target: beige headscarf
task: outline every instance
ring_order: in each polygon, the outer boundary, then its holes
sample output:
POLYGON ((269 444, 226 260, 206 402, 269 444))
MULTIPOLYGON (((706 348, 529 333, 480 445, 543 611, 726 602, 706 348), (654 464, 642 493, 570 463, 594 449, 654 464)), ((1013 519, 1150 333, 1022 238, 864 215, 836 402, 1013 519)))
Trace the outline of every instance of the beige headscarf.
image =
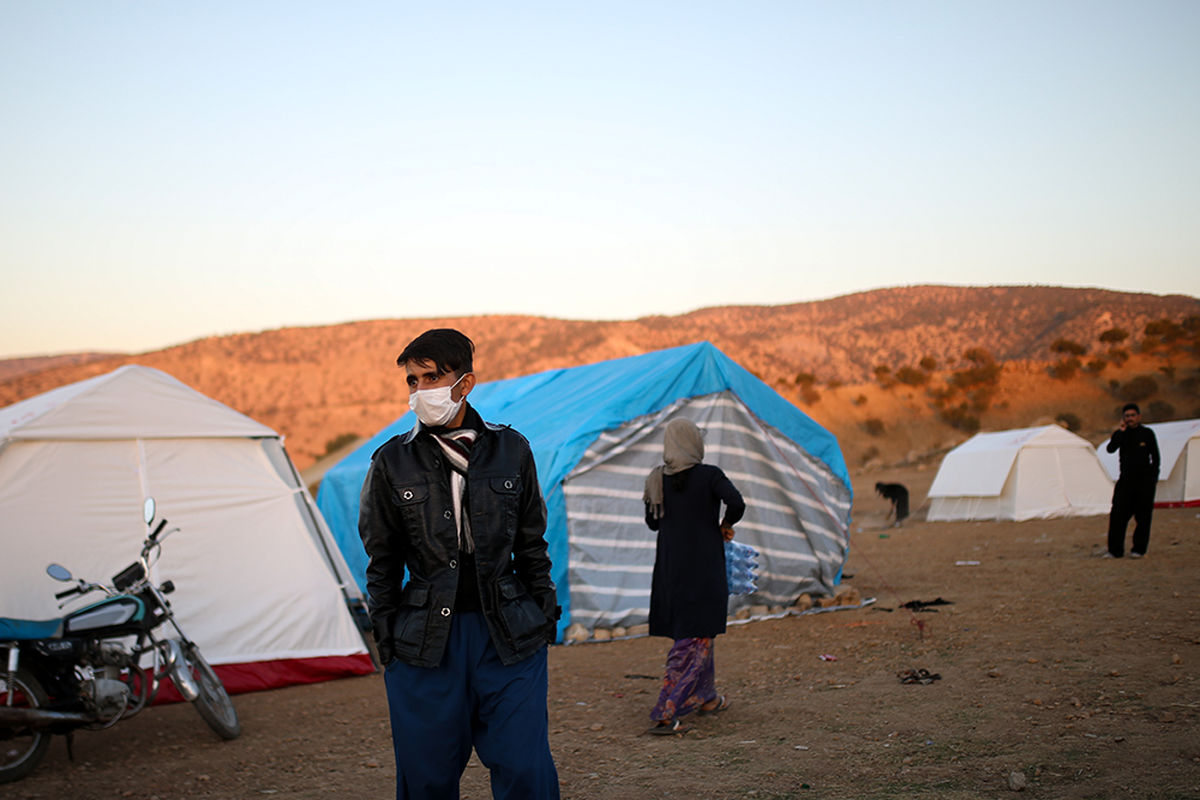
POLYGON ((645 482, 644 501, 649 507, 654 518, 658 519, 664 517, 663 500, 663 476, 679 473, 694 466, 702 461, 704 453, 703 435, 699 428, 689 419, 677 418, 667 424, 664 439, 664 464, 656 467, 650 472, 645 482))

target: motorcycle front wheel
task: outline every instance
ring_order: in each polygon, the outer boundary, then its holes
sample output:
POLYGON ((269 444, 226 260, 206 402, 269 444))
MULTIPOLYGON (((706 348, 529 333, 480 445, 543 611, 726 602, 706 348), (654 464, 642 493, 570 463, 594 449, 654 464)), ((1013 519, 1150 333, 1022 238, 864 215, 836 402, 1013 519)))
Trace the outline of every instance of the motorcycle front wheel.
POLYGON ((229 740, 237 738, 241 731, 240 723, 231 699, 219 677, 203 657, 195 644, 189 643, 182 648, 185 662, 182 666, 193 676, 198 687, 198 695, 193 702, 197 711, 214 732, 224 739, 229 740))
MULTIPOLYGON (((51 737, 49 733, 31 728, 0 729, 0 784, 20 780, 34 770, 43 757, 49 745, 51 737)), ((6 672, 0 672, 0 706, 25 709, 36 709, 45 707, 48 701, 47 695, 39 681, 24 669, 17 669, 10 684, 6 672)))

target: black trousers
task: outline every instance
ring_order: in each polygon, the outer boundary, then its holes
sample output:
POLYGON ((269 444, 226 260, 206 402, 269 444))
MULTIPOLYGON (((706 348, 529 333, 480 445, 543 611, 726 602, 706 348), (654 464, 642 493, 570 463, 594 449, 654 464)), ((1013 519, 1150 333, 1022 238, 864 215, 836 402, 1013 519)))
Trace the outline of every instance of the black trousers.
POLYGON ((1131 552, 1145 554, 1148 549, 1157 478, 1127 478, 1123 477, 1117 480, 1114 490, 1109 520, 1108 541, 1108 550, 1113 556, 1120 557, 1124 555, 1126 529, 1131 516, 1135 521, 1131 552))
POLYGON ((897 493, 893 500, 895 512, 895 518, 896 522, 901 522, 909 516, 909 495, 908 490, 902 487, 897 493))

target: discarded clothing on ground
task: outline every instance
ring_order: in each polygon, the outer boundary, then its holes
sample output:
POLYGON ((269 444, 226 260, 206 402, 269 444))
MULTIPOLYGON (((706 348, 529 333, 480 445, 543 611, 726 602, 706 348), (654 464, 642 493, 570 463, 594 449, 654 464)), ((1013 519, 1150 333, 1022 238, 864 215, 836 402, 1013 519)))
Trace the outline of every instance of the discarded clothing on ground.
POLYGON ((907 608, 914 611, 925 611, 936 612, 937 609, 929 608, 933 606, 950 605, 954 603, 939 597, 932 601, 912 600, 901 605, 902 608, 907 608))

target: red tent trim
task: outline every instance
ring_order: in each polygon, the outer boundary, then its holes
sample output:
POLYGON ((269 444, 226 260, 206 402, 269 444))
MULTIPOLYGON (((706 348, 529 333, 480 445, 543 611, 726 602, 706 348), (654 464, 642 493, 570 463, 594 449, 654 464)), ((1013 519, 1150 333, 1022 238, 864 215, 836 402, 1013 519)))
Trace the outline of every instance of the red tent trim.
POLYGON ((1185 508, 1200 507, 1200 498, 1198 500, 1162 502, 1156 502, 1154 508, 1185 508))
MULTIPOLYGON (((348 656, 332 656, 225 664, 213 666, 230 695, 279 688, 286 686, 313 683, 339 678, 375 673, 375 667, 368 653, 348 656)), ((170 680, 166 679, 161 686, 156 703, 180 702, 183 698, 170 680)))

